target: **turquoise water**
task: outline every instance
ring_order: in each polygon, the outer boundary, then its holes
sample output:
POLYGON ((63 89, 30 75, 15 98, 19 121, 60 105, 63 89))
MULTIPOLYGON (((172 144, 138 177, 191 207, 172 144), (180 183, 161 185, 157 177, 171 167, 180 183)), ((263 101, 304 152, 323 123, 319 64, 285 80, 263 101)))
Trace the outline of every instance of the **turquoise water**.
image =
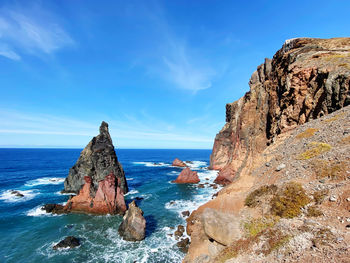
POLYGON ((146 239, 140 242, 126 242, 120 238, 117 230, 122 218, 118 216, 95 216, 74 214, 54 216, 43 212, 40 208, 45 203, 65 203, 68 197, 59 193, 63 188, 63 182, 70 168, 78 158, 81 150, 77 149, 0 149, 0 262, 180 262, 184 256, 177 248, 175 239, 168 235, 174 232, 174 228, 179 224, 186 224, 181 212, 187 210, 192 211, 201 204, 211 199, 212 194, 216 191, 209 187, 200 189, 193 185, 179 185, 171 183, 181 171, 182 168, 171 167, 171 162, 175 157, 193 162, 190 166, 197 171, 202 183, 211 182, 216 178, 216 172, 207 170, 210 150, 128 150, 124 149, 116 150, 118 157, 124 168, 130 191, 125 198, 128 203, 136 197, 145 198, 137 202, 143 211, 147 222, 146 239), (68 235, 72 235, 81 238, 81 246, 70 250, 53 251, 52 246, 68 235), (25 197, 14 197, 9 190, 19 190, 25 197), (162 164, 154 166, 154 162, 162 164))

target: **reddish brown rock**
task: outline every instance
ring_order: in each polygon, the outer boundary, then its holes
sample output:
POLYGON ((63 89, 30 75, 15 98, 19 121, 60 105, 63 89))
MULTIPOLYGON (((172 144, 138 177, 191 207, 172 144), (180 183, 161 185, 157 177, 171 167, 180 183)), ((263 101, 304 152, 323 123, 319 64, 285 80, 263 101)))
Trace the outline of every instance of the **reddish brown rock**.
POLYGON ((182 171, 179 175, 176 180, 175 180, 171 182, 183 184, 184 183, 196 183, 200 182, 199 178, 196 171, 191 171, 188 167, 183 170, 182 171))
POLYGON ((172 166, 183 167, 187 167, 187 166, 184 162, 177 158, 175 159, 174 160, 172 164, 172 166))
POLYGON ((221 185, 225 185, 229 184, 233 182, 235 178, 235 173, 236 175, 234 168, 229 165, 228 165, 219 171, 217 178, 214 181, 214 183, 221 184, 221 185))
MULTIPOLYGON (((272 143, 279 134, 292 129, 304 123, 335 111, 350 104, 350 90, 349 86, 350 80, 350 38, 319 39, 305 38, 286 40, 282 48, 275 54, 272 60, 268 59, 253 73, 249 82, 250 91, 237 101, 226 105, 226 124, 216 136, 210 160, 210 168, 220 170, 229 164, 232 168, 234 176, 238 177, 243 168, 251 161, 253 157, 262 152, 268 145, 272 143)), ((225 171, 222 177, 227 178, 225 171)))
POLYGON ((79 194, 71 198, 67 203, 64 208, 65 211, 70 212, 79 212, 95 214, 122 214, 126 211, 126 207, 123 193, 120 189, 120 187, 118 184, 119 181, 113 173, 111 173, 105 177, 105 179, 99 182, 97 191, 94 197, 91 194, 91 189, 92 181, 90 177, 86 176, 84 177, 85 183, 79 194))

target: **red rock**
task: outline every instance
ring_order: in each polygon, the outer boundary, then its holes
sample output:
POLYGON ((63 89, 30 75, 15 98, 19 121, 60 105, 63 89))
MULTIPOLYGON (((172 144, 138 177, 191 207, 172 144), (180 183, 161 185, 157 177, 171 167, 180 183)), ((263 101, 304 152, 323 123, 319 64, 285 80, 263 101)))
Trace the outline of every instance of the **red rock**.
POLYGON ((196 183, 200 182, 196 171, 191 171, 188 167, 183 170, 182 171, 179 175, 176 180, 175 180, 171 182, 183 184, 184 183, 196 183))
POLYGON ((123 191, 119 187, 120 182, 118 178, 112 173, 108 174, 104 180, 100 181, 95 196, 91 196, 91 192, 92 180, 89 176, 84 176, 85 183, 83 187, 80 191, 78 195, 71 198, 67 203, 64 208, 67 212, 80 212, 96 214, 120 214, 126 212, 126 205, 124 199, 124 195, 123 191), (115 187, 116 182, 119 184, 115 187))
POLYGON ((187 166, 184 162, 177 158, 173 161, 172 166, 183 167, 187 167, 187 166))
POLYGON ((233 167, 229 165, 228 165, 221 169, 217 177, 214 181, 214 183, 220 184, 223 185, 227 185, 233 182, 233 181, 235 177, 236 173, 233 167))

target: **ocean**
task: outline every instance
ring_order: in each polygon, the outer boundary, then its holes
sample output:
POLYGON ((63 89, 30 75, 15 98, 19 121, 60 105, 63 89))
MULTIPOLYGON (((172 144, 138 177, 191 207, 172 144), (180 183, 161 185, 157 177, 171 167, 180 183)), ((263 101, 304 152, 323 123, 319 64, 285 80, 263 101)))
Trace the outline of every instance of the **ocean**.
POLYGON ((180 212, 187 210, 192 211, 202 204, 208 201, 216 191, 206 184, 204 188, 199 188, 195 185, 180 185, 171 183, 177 176, 183 168, 172 167, 171 163, 176 157, 182 160, 191 161, 189 165, 192 170, 196 170, 202 183, 211 183, 216 178, 217 172, 208 170, 210 150, 158 150, 116 149, 117 156, 124 169, 130 191, 125 197, 127 203, 131 202, 135 197, 143 197, 137 203, 142 210, 147 221, 145 241, 137 242, 128 242, 121 239, 117 231, 123 217, 115 215, 97 216, 79 214, 57 215, 47 214, 39 208, 45 203, 65 203, 69 197, 60 193, 63 188, 63 182, 69 170, 77 160, 82 149, 0 149, 0 262, 152 262, 181 262, 184 256, 176 246, 176 241, 172 235, 179 224, 185 225, 185 219, 180 212), (75 236, 81 239, 81 246, 73 249, 53 251, 52 246, 69 235, 75 236), (19 191, 25 197, 18 197, 11 194, 12 189, 19 191))

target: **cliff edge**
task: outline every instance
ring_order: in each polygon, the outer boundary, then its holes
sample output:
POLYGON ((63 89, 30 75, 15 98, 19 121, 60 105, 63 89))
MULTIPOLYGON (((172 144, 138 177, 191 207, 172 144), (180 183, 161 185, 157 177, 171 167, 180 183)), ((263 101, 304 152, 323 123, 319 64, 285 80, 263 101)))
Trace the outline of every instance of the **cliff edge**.
POLYGON ((183 262, 348 262, 350 252, 350 105, 350 38, 319 39, 299 38, 286 41, 280 50, 274 56, 272 60, 267 59, 253 74, 249 82, 250 90, 239 100, 226 106, 226 124, 216 137, 210 162, 210 168, 220 170, 217 182, 227 185, 210 200, 196 210, 187 219, 187 233, 191 238, 191 245, 183 262))

